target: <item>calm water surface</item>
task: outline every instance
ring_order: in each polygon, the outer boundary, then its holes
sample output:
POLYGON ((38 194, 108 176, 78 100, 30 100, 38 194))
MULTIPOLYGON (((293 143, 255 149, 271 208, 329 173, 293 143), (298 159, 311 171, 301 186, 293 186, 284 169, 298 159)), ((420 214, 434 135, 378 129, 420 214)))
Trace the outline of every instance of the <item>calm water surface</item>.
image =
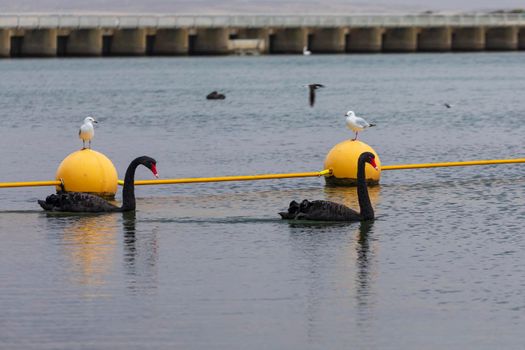
MULTIPOLYGON (((78 215, 45 214, 35 201, 51 193, 53 188, 0 189, 0 349, 284 349, 524 349, 525 296, 525 165, 494 166, 382 172, 381 185, 370 189, 378 220, 369 224, 290 224, 279 219, 277 212, 286 208, 290 200, 329 199, 357 207, 355 188, 326 188, 322 179, 313 178, 234 183, 151 186, 137 188, 138 208, 136 214, 78 215)), ((51 180, 62 158, 81 147, 76 132, 85 115, 92 114, 100 120, 92 147, 112 159, 121 177, 131 159, 143 154, 155 157, 162 178, 312 171, 321 170, 325 155, 336 144, 352 135, 344 128, 344 115, 350 108, 378 125, 360 137, 378 152, 384 164, 524 157, 525 113, 525 53, 234 57, 212 58, 173 58, 0 60, 0 181, 51 180), (307 91, 302 85, 313 82, 325 83, 314 109, 307 106, 307 91), (205 101, 204 96, 212 90, 222 90, 228 97, 223 101, 205 101)), ((137 172, 138 178, 152 178, 144 167, 137 172)))

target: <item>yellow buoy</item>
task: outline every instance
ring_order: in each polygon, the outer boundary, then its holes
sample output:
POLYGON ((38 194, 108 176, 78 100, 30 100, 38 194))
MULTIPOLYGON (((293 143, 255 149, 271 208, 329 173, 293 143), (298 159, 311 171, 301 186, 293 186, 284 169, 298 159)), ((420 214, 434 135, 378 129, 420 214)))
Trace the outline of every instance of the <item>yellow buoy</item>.
POLYGON ((379 182, 381 169, 381 162, 376 152, 368 145, 360 141, 347 140, 338 144, 331 149, 325 158, 324 167, 326 169, 332 169, 333 176, 325 177, 326 183, 328 185, 341 186, 355 186, 357 181, 357 161, 360 155, 364 152, 371 152, 376 156, 375 160, 378 170, 375 170, 371 165, 366 165, 365 171, 367 183, 370 184, 376 184, 379 182))
MULTIPOLYGON (((65 158, 58 167, 56 174, 56 179, 62 181, 66 191, 92 193, 100 196, 112 198, 116 195, 118 177, 117 172, 112 162, 104 154, 88 149, 84 149, 72 153, 65 158)), ((57 185, 57 191, 61 189, 57 185)))

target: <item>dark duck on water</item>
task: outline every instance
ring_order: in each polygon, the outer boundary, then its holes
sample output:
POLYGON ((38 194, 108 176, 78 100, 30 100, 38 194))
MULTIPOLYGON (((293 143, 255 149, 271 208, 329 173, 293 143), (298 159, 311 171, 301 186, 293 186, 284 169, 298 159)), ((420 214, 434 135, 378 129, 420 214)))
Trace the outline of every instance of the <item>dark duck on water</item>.
POLYGON ((221 100, 225 99, 225 95, 221 93, 216 92, 218 91, 214 91, 210 93, 206 96, 206 99, 211 100, 221 100))
POLYGON ((305 199, 300 204, 293 200, 289 206, 288 211, 279 213, 282 219, 295 220, 328 221, 345 221, 349 222, 373 220, 375 218, 373 208, 371 204, 368 192, 365 175, 365 167, 366 163, 371 164, 377 170, 375 160, 375 156, 369 152, 363 152, 358 159, 357 182, 357 190, 360 212, 354 210, 349 208, 344 205, 330 201, 320 200, 309 201, 305 199))
POLYGON ((76 192, 61 192, 48 196, 45 201, 39 199, 38 202, 43 209, 47 211, 70 212, 121 212, 134 211, 136 208, 136 204, 134 190, 134 180, 136 168, 140 165, 143 165, 152 171, 157 178, 156 162, 153 158, 146 156, 142 156, 133 160, 128 167, 125 176, 123 190, 123 202, 121 207, 117 207, 98 196, 86 193, 76 192))

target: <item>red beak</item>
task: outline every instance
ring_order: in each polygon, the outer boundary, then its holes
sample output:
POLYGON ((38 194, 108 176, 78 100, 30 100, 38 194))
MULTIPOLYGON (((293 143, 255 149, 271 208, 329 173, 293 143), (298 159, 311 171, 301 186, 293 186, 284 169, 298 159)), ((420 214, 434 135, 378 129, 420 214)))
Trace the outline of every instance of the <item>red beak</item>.
POLYGON ((374 158, 372 158, 371 160, 370 158, 370 164, 376 169, 374 170, 378 170, 378 167, 377 166, 374 158))
POLYGON ((157 173, 156 165, 154 164, 151 165, 151 170, 155 177, 158 178, 159 178, 158 171, 157 173))

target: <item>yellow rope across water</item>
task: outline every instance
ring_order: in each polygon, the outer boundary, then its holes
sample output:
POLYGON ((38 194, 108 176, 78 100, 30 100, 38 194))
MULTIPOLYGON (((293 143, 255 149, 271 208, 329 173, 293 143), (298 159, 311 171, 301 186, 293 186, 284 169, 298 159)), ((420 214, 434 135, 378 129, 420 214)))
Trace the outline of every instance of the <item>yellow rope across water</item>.
MULTIPOLYGON (((219 177, 197 178, 164 179, 156 180, 139 180, 135 181, 135 185, 154 185, 171 184, 194 183, 214 182, 235 181, 246 181, 289 178, 314 177, 323 176, 332 176, 332 169, 326 169, 321 171, 315 172, 292 173, 276 174, 251 175, 243 176, 227 176, 219 177)), ((450 167, 484 165, 506 164, 519 163, 525 163, 525 158, 518 158, 514 159, 505 159, 483 160, 451 162, 433 163, 410 164, 400 165, 386 165, 381 167, 381 170, 387 171, 392 170, 418 169, 425 168, 450 167)), ((56 186, 62 183, 57 180, 50 181, 11 182, 0 182, 0 188, 19 187, 56 186)), ((119 185, 123 185, 123 180, 118 180, 119 185)))
MULTIPOLYGON (((218 182, 231 181, 245 181, 262 180, 273 179, 290 178, 311 177, 315 177, 329 175, 331 174, 331 170, 325 170, 317 172, 291 173, 279 174, 269 174, 257 175, 237 176, 212 177, 204 178, 188 178, 170 179, 148 180, 139 180, 135 181, 135 185, 151 185, 170 184, 193 183, 218 182)), ((123 180, 119 180, 118 183, 123 186, 123 180)))
POLYGON ((485 160, 465 161, 453 162, 431 163, 412 164, 400 165, 392 165, 382 166, 381 170, 393 170, 414 169, 425 168, 448 167, 464 166, 485 165, 503 164, 520 163, 525 163, 525 158, 518 158, 516 159, 507 159, 485 160))
POLYGON ((62 183, 61 182, 57 180, 52 180, 54 181, 41 181, 19 182, 0 182, 0 188, 19 187, 28 187, 49 186, 58 186, 62 183))

